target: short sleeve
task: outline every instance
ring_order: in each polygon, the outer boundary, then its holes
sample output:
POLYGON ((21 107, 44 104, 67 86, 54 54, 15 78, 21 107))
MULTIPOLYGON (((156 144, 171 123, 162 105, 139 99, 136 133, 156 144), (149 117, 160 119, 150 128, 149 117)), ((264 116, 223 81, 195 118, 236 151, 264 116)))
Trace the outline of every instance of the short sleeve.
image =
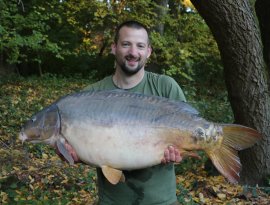
POLYGON ((186 102, 186 99, 184 94, 181 88, 178 84, 174 79, 170 77, 165 75, 161 75, 160 80, 162 82, 158 83, 163 87, 161 87, 162 93, 163 96, 173 100, 178 100, 186 102))

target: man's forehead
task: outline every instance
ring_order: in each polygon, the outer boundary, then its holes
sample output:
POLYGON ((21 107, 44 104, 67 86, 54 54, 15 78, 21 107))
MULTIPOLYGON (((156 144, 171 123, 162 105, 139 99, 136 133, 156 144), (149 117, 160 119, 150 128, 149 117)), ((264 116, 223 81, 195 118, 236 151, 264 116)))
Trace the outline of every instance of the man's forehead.
POLYGON ((146 31, 144 30, 146 29, 141 28, 137 29, 137 28, 124 27, 120 29, 119 34, 119 40, 123 41, 128 40, 132 40, 130 39, 134 40, 136 39, 137 41, 141 41, 145 43, 149 42, 148 41, 148 35, 146 31))

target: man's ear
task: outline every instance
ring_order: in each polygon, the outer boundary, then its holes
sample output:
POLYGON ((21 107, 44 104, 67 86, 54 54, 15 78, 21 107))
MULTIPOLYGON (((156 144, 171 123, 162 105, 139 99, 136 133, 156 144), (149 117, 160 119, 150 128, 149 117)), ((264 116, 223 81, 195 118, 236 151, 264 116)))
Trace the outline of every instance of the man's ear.
POLYGON ((112 45, 111 43, 111 53, 115 55, 116 45, 114 42, 112 45))
POLYGON ((149 58, 152 52, 152 48, 149 44, 148 49, 148 51, 147 58, 149 58))

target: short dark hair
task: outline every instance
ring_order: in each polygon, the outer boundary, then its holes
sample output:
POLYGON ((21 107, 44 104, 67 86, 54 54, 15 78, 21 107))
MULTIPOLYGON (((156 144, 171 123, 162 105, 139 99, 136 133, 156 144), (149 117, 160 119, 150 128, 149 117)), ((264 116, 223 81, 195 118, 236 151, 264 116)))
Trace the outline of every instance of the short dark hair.
POLYGON ((150 32, 147 27, 143 24, 137 21, 131 20, 127 21, 126 21, 117 26, 114 39, 114 42, 117 43, 119 39, 119 34, 120 30, 122 27, 126 27, 138 29, 143 29, 147 32, 148 38, 148 42, 150 46, 150 40, 149 35, 150 37, 150 32))

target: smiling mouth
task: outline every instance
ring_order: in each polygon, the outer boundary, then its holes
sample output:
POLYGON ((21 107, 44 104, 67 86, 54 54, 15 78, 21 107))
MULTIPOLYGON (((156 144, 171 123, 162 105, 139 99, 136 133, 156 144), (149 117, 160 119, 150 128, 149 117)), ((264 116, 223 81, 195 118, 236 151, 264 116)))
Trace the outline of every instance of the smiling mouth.
POLYGON ((127 58, 126 61, 127 65, 132 66, 132 67, 138 64, 136 63, 139 63, 139 59, 137 58, 127 58))
POLYGON ((134 59, 130 59, 126 61, 130 62, 138 62, 138 60, 134 59))
POLYGON ((139 57, 135 57, 130 55, 128 57, 127 55, 125 59, 129 62, 136 62, 140 61, 140 58, 139 57))

